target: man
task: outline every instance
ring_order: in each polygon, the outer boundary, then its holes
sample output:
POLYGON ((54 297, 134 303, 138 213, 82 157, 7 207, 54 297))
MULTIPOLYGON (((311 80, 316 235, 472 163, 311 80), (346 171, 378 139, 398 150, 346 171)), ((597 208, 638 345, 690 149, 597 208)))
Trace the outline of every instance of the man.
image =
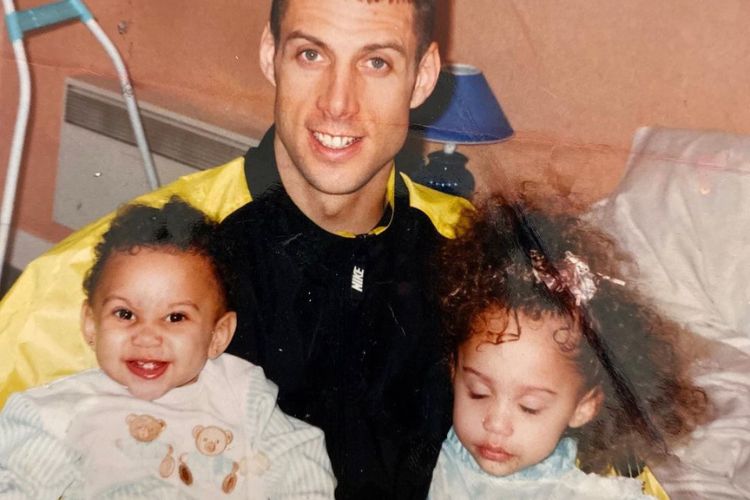
POLYGON ((225 219, 220 245, 236 275, 234 302, 239 318, 238 333, 229 351, 263 367, 268 377, 279 385, 279 404, 285 412, 323 428, 338 484, 338 498, 425 498, 440 445, 450 425, 449 378, 441 359, 434 303, 429 299, 427 259, 441 236, 452 236, 449 223, 465 205, 454 198, 414 185, 394 169, 394 157, 405 141, 410 108, 420 105, 433 90, 441 64, 436 44, 430 41, 434 1, 276 0, 260 45, 261 70, 276 89, 275 126, 245 158, 245 172, 251 191, 273 186, 225 219))
MULTIPOLYGON (((425 498, 441 442, 450 424, 450 395, 438 345, 436 311, 426 285, 428 258, 439 239, 450 236, 467 202, 417 185, 400 173, 392 160, 405 141, 410 108, 420 105, 433 89, 441 65, 436 46, 430 39, 435 0, 273 0, 271 21, 263 33, 260 49, 262 70, 277 90, 274 128, 243 158, 184 178, 134 201, 160 206, 174 193, 223 222, 223 251, 237 277, 233 298, 239 314, 239 330, 231 351, 261 365, 279 386, 279 403, 286 412, 323 428, 339 484, 338 498, 425 498)), ((92 260, 91 248, 108 226, 111 215, 89 225, 31 264, 0 306, 0 400, 8 394, 96 364, 78 332, 77 316, 83 296, 79 285, 92 260)))

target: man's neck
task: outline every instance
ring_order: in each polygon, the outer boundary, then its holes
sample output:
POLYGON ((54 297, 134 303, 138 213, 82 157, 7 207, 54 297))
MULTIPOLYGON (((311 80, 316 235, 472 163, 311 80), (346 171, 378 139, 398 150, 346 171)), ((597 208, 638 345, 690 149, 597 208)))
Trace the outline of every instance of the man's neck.
POLYGON ((386 197, 388 182, 392 168, 384 168, 373 177, 363 188, 356 192, 347 194, 326 194, 315 189, 302 179, 297 169, 285 167, 280 161, 278 167, 280 177, 286 191, 296 206, 312 221, 317 225, 328 232, 335 233, 345 232, 355 234, 364 234, 374 228, 382 218, 386 204, 386 197))

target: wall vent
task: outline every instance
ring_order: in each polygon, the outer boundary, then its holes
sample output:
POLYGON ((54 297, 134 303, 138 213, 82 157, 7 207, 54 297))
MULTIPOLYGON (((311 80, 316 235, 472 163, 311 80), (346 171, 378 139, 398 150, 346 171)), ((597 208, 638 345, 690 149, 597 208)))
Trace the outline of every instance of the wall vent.
MULTIPOLYGON (((54 218, 56 222, 75 229, 95 220, 135 197, 148 191, 148 185, 125 106, 119 94, 82 78, 69 78, 66 82, 65 99, 54 207, 54 218)), ((257 145, 258 141, 195 119, 140 101, 141 117, 161 183, 166 184, 183 175, 224 163, 245 153, 248 147, 257 145)))

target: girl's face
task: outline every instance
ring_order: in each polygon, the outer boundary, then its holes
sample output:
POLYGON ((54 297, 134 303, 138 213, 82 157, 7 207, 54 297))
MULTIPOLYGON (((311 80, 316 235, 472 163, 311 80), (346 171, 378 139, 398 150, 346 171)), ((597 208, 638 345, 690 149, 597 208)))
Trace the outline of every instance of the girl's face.
POLYGON ((558 341, 571 341, 571 335, 581 336, 573 329, 569 319, 546 314, 536 321, 519 311, 517 324, 512 314, 505 329, 505 312, 490 309, 474 320, 472 337, 458 349, 453 378, 455 396, 453 422, 457 436, 482 469, 491 475, 505 476, 542 461, 553 451, 566 428, 584 425, 596 415, 601 401, 601 392, 597 389, 585 390, 583 378, 573 360, 564 354, 558 341), (502 333, 506 341, 497 345, 486 341, 502 333), (508 340, 519 334, 516 340, 508 340))
POLYGON ((82 329, 86 340, 94 347, 100 368, 111 378, 124 386, 136 397, 149 400, 159 398, 171 389, 194 382, 208 359, 216 357, 224 351, 233 334, 236 322, 234 312, 224 312, 218 285, 206 257, 178 250, 141 248, 133 252, 116 252, 108 258, 97 286, 89 301, 84 304, 82 314, 82 329))

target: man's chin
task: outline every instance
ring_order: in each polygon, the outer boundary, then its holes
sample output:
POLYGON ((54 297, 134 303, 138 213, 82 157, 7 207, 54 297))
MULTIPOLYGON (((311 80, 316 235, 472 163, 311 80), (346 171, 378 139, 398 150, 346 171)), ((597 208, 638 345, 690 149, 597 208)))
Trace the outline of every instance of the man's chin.
MULTIPOLYGON (((306 163, 307 168, 300 171, 305 183, 311 188, 318 193, 335 196, 343 196, 352 195, 364 190, 373 183, 379 182, 378 177, 383 170, 388 168, 390 164, 380 168, 365 169, 363 159, 356 159, 360 161, 349 161, 340 163, 322 162, 314 160, 306 163)), ((385 189, 385 184, 381 187, 385 189)))
POLYGON ((317 179, 313 182, 310 182, 310 186, 317 192, 323 195, 332 196, 339 196, 344 197, 353 195, 362 190, 367 185, 364 183, 353 181, 329 181, 317 179))

